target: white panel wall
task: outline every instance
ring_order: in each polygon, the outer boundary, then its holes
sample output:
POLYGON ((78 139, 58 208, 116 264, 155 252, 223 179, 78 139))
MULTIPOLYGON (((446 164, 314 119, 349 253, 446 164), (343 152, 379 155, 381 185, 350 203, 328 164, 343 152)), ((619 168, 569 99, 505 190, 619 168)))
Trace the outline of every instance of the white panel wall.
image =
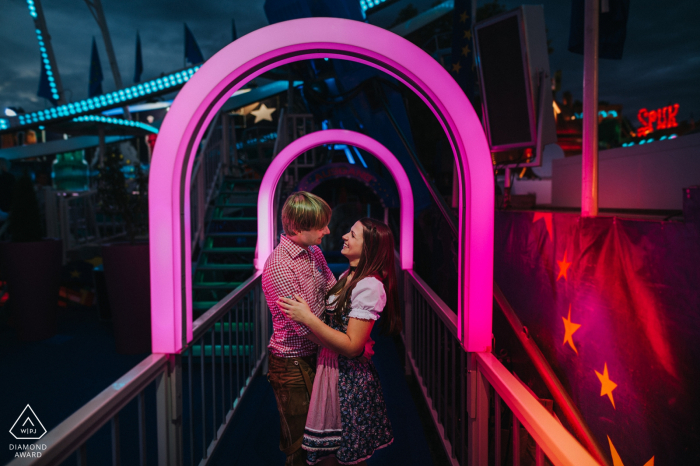
MULTIPOLYGON (((607 150, 599 152, 599 208, 678 210, 682 210, 682 188, 700 184, 700 133, 668 140, 607 150)), ((552 205, 563 207, 581 207, 581 155, 556 160, 552 161, 552 205)))

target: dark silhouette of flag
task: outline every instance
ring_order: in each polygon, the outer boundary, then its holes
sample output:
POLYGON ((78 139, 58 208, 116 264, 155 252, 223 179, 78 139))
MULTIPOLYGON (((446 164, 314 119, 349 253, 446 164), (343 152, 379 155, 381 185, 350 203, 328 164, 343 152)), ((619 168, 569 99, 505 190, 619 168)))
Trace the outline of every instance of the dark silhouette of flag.
POLYGON ((457 83, 458 83, 472 103, 474 103, 476 78, 476 72, 474 62, 474 54, 471 28, 475 18, 471 18, 472 4, 472 0, 455 0, 454 4, 453 17, 452 58, 448 70, 457 83))
POLYGON ((139 34, 137 30, 136 45, 135 62, 135 66, 134 83, 138 83, 141 79, 141 75, 143 71, 143 65, 141 43, 139 34))
MULTIPOLYGON (((599 20, 599 58, 616 59, 621 59, 626 37, 626 29, 629 10, 629 0, 608 0, 601 4, 599 20)), ((574 53, 583 54, 584 30, 584 0, 572 0, 570 31, 568 50, 574 53)))
POLYGON ((236 21, 232 19, 232 41, 238 40, 237 39, 238 37, 235 22, 236 21))
POLYGON ((93 36, 90 67, 89 82, 88 97, 93 97, 103 93, 102 88, 103 74, 95 39, 93 36))
POLYGON ((57 104, 58 100, 54 98, 44 64, 42 59, 41 66, 41 70, 39 86, 37 93, 37 96, 42 97, 50 101, 53 105, 57 104))
POLYGON ((192 33, 189 29, 185 23, 184 27, 185 33, 185 60, 193 65, 205 62, 201 51, 192 33))

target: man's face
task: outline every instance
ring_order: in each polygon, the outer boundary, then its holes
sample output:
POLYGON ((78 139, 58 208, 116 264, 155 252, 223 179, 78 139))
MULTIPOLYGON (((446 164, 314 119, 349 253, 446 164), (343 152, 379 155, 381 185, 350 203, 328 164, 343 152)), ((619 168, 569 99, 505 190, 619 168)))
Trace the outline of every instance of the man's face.
POLYGON ((330 233, 328 226, 327 225, 321 229, 310 230, 298 232, 293 239, 298 244, 303 247, 316 246, 321 244, 322 238, 326 235, 330 233))

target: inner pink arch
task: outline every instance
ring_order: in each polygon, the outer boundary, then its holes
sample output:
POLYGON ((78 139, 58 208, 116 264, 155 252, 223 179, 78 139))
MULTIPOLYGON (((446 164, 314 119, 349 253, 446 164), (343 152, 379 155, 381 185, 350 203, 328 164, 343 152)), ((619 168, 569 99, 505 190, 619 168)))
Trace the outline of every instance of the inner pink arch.
POLYGON ((458 333, 466 351, 490 351, 492 318, 494 189, 490 151, 479 119, 463 92, 448 73, 431 57, 410 42, 388 31, 365 23, 335 18, 305 18, 275 24, 255 31, 230 44, 205 63, 180 91, 161 127, 150 170, 149 195, 152 321, 153 351, 157 353, 176 353, 192 339, 192 291, 189 187, 192 168, 198 145, 208 125, 227 98, 253 78, 269 70, 287 63, 313 58, 338 58, 365 64, 386 72, 416 92, 434 113, 445 131, 454 153, 459 184, 458 273, 458 333))
POLYGON ((256 268, 261 271, 275 244, 274 218, 276 214, 274 210, 274 195, 277 184, 284 171, 296 157, 309 150, 320 145, 337 143, 351 145, 367 151, 379 159, 390 170, 398 189, 401 202, 400 209, 400 247, 401 269, 406 270, 413 268, 413 235, 414 207, 413 194, 410 182, 400 162, 387 148, 377 141, 365 135, 353 131, 333 129, 308 134, 294 141, 284 148, 274 159, 266 171, 261 183, 258 199, 258 234, 256 268))

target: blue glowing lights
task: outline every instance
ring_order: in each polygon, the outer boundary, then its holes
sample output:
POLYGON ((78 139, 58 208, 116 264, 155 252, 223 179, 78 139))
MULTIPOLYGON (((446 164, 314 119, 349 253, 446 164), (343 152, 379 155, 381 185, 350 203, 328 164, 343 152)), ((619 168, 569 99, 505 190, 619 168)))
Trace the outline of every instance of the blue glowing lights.
POLYGON ((131 127, 135 127, 140 128, 158 135, 158 129, 154 127, 140 122, 114 118, 97 115, 85 115, 79 117, 73 118, 73 122, 95 122, 111 124, 124 126, 131 127))
POLYGON ((9 128, 9 122, 7 119, 1 118, 0 119, 0 130, 4 130, 9 128))
MULTIPOLYGON (((33 124, 58 118, 66 117, 98 110, 117 105, 181 85, 188 81, 201 66, 196 66, 191 68, 127 88, 80 101, 67 104, 56 107, 27 114, 19 115, 18 121, 20 126, 33 124)), ((51 75, 51 71, 47 70, 54 98, 58 99, 58 95, 55 89, 55 83, 51 75)), ((144 124, 144 129, 158 133, 156 129, 144 124)), ((141 126, 138 124, 130 126, 141 126)))
POLYGON ((363 12, 385 2, 387 0, 360 0, 360 4, 363 12))
POLYGON ((35 4, 33 0, 27 0, 27 3, 30 15, 34 18, 37 18, 37 13, 35 4))

